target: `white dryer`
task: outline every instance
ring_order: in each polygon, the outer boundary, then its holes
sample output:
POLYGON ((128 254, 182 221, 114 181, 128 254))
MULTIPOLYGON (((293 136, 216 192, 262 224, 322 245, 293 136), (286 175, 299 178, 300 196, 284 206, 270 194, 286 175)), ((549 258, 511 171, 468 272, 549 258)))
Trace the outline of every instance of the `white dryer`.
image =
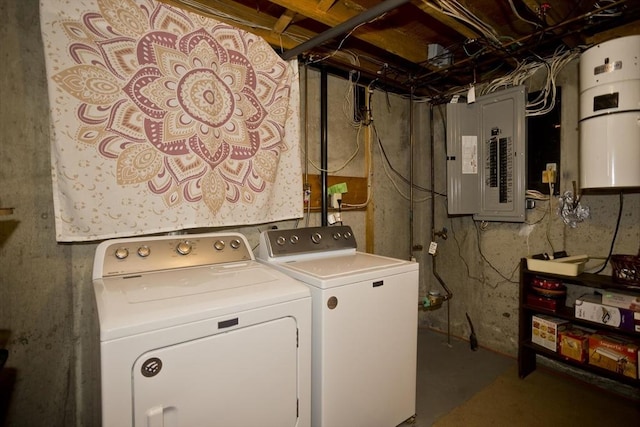
POLYGON ((104 427, 142 426, 305 427, 310 425, 310 391, 311 301, 309 289, 297 281, 256 261, 245 237, 236 233, 211 233, 205 234, 106 240, 98 246, 94 261, 93 280, 100 327, 102 418, 104 427))
POLYGON ((258 259, 307 284, 311 290, 313 302, 312 329, 312 427, 393 427, 415 416, 419 266, 414 262, 359 252, 351 228, 347 226, 332 226, 268 231, 261 233, 258 259))

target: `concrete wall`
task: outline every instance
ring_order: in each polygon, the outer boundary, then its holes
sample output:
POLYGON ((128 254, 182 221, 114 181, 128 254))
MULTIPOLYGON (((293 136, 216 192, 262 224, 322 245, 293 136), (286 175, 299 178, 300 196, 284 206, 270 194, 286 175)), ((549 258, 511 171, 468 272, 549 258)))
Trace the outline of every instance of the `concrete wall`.
MULTIPOLYGON (((90 281, 95 243, 59 244, 55 242, 50 163, 50 149, 47 93, 37 0, 5 0, 0 3, 0 58, 4 69, 0 76, 0 207, 16 207, 14 215, 0 217, 0 344, 10 350, 10 358, 0 378, 0 398, 9 393, 7 424, 13 426, 96 426, 99 419, 99 370, 96 320, 90 281)), ((481 345, 515 356, 517 333, 517 264, 520 257, 550 250, 549 239, 555 250, 565 249, 571 253, 587 253, 603 256, 608 251, 618 210, 618 195, 584 197, 584 203, 590 206, 593 218, 573 230, 566 227, 553 214, 551 223, 537 222, 546 207, 528 213, 528 224, 492 223, 481 229, 468 217, 448 218, 444 196, 434 198, 436 229, 449 228, 449 239, 439 242, 438 271, 455 294, 450 306, 452 335, 465 336, 469 333, 464 314, 467 310, 473 318, 481 345)), ((385 171, 379 147, 372 145, 373 166, 373 246, 376 253, 406 258, 414 256, 421 265, 421 295, 438 286, 431 273, 431 257, 425 252, 431 240, 431 201, 429 192, 417 189, 410 204, 408 186, 385 171)), ((408 179, 413 152, 414 181, 422 189, 431 189, 429 105, 417 102, 413 110, 414 135, 410 138, 410 112, 408 99, 376 90, 371 101, 375 128, 393 166, 408 179)), ((329 169, 340 165, 356 150, 358 134, 342 111, 348 86, 345 80, 329 76, 329 169)), ((577 176, 577 70, 574 65, 563 76, 563 180, 564 186, 577 176)), ((625 206, 615 252, 635 253, 640 237, 640 195, 625 195, 625 206)), ((308 77, 309 157, 319 165, 319 73, 310 69, 308 77)), ((438 107, 434 109, 434 143, 436 150, 435 190, 445 194, 444 132, 438 107)), ((366 212, 343 212, 343 222, 353 226, 360 248, 366 247, 366 212)), ((420 313, 420 325, 447 331, 446 310, 420 313)), ((337 174, 366 177, 363 144, 352 162, 337 174)), ((240 228, 255 246, 259 232, 268 225, 240 228)), ((318 214, 312 214, 308 225, 320 225, 318 214)), ((277 225, 293 228, 294 220, 277 225)))
MULTIPOLYGON (((424 312, 421 316, 421 325, 444 331, 450 330, 454 336, 468 337, 470 330, 464 313, 468 312, 473 322, 480 345, 515 357, 517 353, 518 325, 518 266, 520 258, 539 253, 566 250, 569 255, 587 254, 593 257, 606 258, 613 240, 620 203, 620 194, 583 194, 581 204, 590 208, 591 217, 574 228, 565 225, 557 213, 557 199, 553 198, 550 210, 548 202, 538 202, 535 209, 527 210, 525 223, 474 222, 470 216, 447 216, 445 200, 436 201, 436 230, 445 227, 449 230, 447 241, 438 239, 438 272, 455 296, 450 303, 450 324, 447 324, 446 307, 438 311, 424 312)), ((578 61, 573 61, 558 75, 557 84, 562 87, 561 132, 561 193, 572 189, 572 180, 579 181, 578 151, 578 61)), ((613 254, 638 254, 640 239, 640 193, 624 194, 622 215, 613 254)), ((434 130, 436 151, 436 188, 446 193, 446 174, 444 160, 445 135, 441 120, 438 116, 434 130)), ((587 265, 587 271, 596 271, 604 259, 593 259, 587 265)), ((528 141, 529 150, 536 150, 536 141, 528 141)), ((438 289, 438 284, 431 280, 430 287, 438 289)), ((608 266, 601 274, 610 274, 611 270, 608 266)), ((531 91, 538 90, 535 79, 531 91)), ((430 264, 424 271, 429 274, 430 264)))
MULTIPOLYGON (((96 243, 58 244, 55 240, 51 177, 48 102, 43 50, 39 27, 38 0, 6 0, 0 3, 0 46, 3 71, 0 75, 0 207, 15 207, 14 215, 0 217, 0 346, 10 350, 9 361, 0 375, 0 422, 10 426, 91 426, 100 425, 98 332, 91 281, 92 266, 96 243)), ((363 137, 350 124, 342 109, 344 97, 349 87, 343 79, 329 76, 329 139, 330 169, 342 164, 356 150, 358 137, 361 145, 353 160, 341 171, 342 175, 365 177, 363 137)), ((408 163, 406 119, 409 103, 398 96, 390 95, 388 109, 386 94, 374 93, 376 123, 394 166, 406 172, 408 163)), ((386 189, 375 193, 376 207, 375 222, 399 219, 396 231, 384 230, 375 250, 382 254, 407 256, 407 202, 387 187, 385 176, 375 174, 372 187, 386 189)), ((309 158, 319 165, 319 110, 320 79, 318 71, 308 70, 309 158)), ((364 249, 366 242, 365 211, 343 212, 343 222, 353 227, 359 245, 364 249)), ((239 228, 255 247, 260 232, 270 225, 239 228)), ((308 222, 310 226, 321 225, 319 213, 311 213, 308 222)), ((286 221, 276 225, 290 228, 296 226, 296 221, 286 221)), ((373 151, 374 161, 379 168, 378 154, 373 151)), ((307 223, 305 218, 298 222, 299 227, 307 223)), ((310 166, 309 173, 319 173, 310 166)))

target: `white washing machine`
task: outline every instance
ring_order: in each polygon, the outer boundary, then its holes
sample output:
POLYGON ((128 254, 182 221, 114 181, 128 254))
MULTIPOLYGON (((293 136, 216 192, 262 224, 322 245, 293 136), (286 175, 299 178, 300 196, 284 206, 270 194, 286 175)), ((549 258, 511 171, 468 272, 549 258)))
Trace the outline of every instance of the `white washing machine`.
POLYGON ((103 427, 146 426, 301 427, 310 425, 311 296, 308 287, 284 274, 257 262, 244 236, 236 233, 211 233, 207 234, 107 240, 98 246, 94 261, 93 280, 100 327, 102 417, 103 427))
POLYGON ((307 284, 312 293, 312 427, 393 427, 415 416, 419 268, 418 263, 359 252, 351 228, 347 226, 336 226, 266 231, 261 234, 258 259, 307 284))

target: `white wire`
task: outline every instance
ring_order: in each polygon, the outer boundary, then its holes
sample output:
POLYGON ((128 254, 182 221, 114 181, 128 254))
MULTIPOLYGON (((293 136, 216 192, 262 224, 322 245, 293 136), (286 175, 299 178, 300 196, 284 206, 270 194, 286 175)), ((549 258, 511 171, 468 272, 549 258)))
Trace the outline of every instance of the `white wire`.
POLYGON ((536 27, 537 28, 541 26, 540 24, 533 21, 528 20, 522 17, 517 10, 514 3, 513 4, 513 0, 508 0, 511 8, 516 17, 524 22, 528 23, 536 27))
POLYGON ((362 127, 358 127, 356 137, 356 148, 349 158, 339 167, 335 169, 331 170, 327 169, 323 169, 310 159, 308 159, 309 162, 317 171, 332 174, 340 171, 344 169, 357 155, 360 150, 360 135, 362 127))
POLYGON ((507 87, 516 86, 526 83, 531 77, 543 68, 546 70, 546 77, 540 95, 535 99, 528 102, 526 108, 526 116, 537 116, 546 114, 553 110, 555 106, 557 89, 556 80, 558 73, 570 62, 579 56, 579 50, 574 50, 566 51, 560 46, 550 57, 539 60, 520 61, 514 70, 506 75, 492 81, 478 89, 481 94, 487 94, 507 87))

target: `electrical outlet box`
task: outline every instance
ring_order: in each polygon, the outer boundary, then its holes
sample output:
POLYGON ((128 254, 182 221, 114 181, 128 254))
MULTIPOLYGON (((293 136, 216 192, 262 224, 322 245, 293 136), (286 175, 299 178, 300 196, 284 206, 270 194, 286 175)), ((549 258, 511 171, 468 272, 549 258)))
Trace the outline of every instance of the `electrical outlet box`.
POLYGON ((555 163, 547 163, 546 168, 542 173, 542 183, 550 184, 555 184, 557 179, 557 164, 555 163))
POLYGON ((334 193, 329 195, 330 199, 330 207, 335 209, 339 209, 341 204, 342 198, 342 193, 334 193))

